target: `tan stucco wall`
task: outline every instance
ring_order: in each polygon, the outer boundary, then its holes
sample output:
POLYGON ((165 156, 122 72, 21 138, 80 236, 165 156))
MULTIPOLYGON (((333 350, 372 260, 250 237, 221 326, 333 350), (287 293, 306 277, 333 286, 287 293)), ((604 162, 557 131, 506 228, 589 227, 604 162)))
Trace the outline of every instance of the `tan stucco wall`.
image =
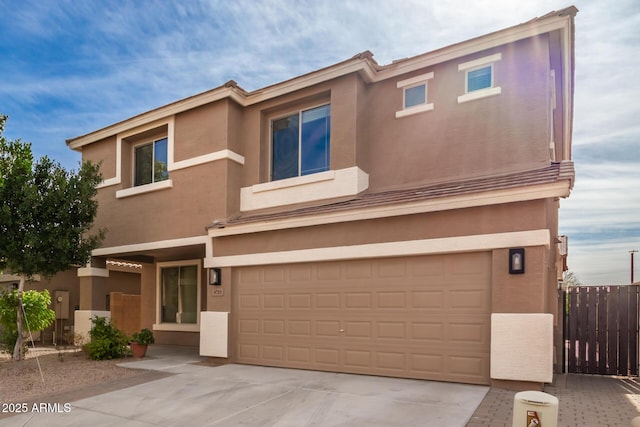
POLYGON ((100 164, 100 170, 103 179, 108 179, 116 176, 116 135, 87 146, 83 148, 82 155, 83 161, 90 161, 95 164, 100 164))
MULTIPOLYGON (((224 220, 239 214, 240 188, 270 180, 270 121, 278 116, 325 103, 331 103, 331 169, 340 169, 357 166, 369 175, 369 191, 374 192, 540 167, 549 163, 549 78, 550 56, 548 37, 538 37, 421 69, 376 83, 366 83, 357 73, 345 76, 244 108, 227 99, 175 115, 175 162, 229 148, 244 157, 244 166, 227 159, 170 172, 174 188, 115 200, 115 191, 131 186, 131 141, 140 139, 134 136, 125 139, 122 150, 122 184, 100 189, 98 199, 100 208, 95 227, 108 228, 104 247, 204 235, 204 227, 216 220, 224 220), (459 63, 500 52, 503 58, 495 63, 495 84, 503 89, 499 95, 459 104, 456 97, 464 93, 464 72, 457 69, 459 63), (394 114, 402 108, 402 90, 395 87, 398 81, 432 71, 435 77, 428 82, 428 101, 434 104, 435 110, 397 119, 394 114)), ((83 158, 102 162, 105 178, 109 178, 114 170, 115 136, 84 148, 83 158)))
POLYGON ((507 232, 543 229, 547 227, 545 205, 544 201, 530 201, 510 204, 472 208, 388 218, 279 230, 268 232, 246 234, 215 238, 215 256, 221 256, 312 248, 340 246, 397 241, 507 232))
POLYGON ((209 224, 216 218, 226 218, 226 194, 225 187, 226 161, 218 161, 171 172, 170 177, 173 183, 173 188, 120 199, 115 199, 115 193, 120 187, 116 185, 100 189, 97 197, 99 208, 94 227, 108 229, 102 247, 107 247, 185 237, 205 235, 205 226, 209 224))
POLYGON ((179 161, 222 150, 227 148, 227 142, 229 138, 228 114, 230 101, 226 100, 222 100, 176 115, 175 120, 175 161, 179 161))

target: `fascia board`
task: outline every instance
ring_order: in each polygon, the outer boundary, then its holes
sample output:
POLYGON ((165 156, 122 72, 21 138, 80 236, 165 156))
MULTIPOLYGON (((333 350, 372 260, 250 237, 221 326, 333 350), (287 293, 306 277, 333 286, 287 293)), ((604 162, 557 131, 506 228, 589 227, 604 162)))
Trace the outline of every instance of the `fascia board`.
POLYGON ((135 244, 99 248, 92 250, 92 256, 104 256, 155 250, 181 247, 199 245, 209 245, 209 238, 206 236, 195 236, 186 238, 167 240, 157 241, 135 244))

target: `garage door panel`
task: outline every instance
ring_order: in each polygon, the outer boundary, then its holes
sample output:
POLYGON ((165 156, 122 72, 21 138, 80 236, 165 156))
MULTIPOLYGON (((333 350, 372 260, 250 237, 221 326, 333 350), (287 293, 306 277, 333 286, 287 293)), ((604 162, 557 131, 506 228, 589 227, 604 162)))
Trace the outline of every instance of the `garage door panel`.
POLYGON ((284 357, 285 351, 284 346, 280 345, 262 345, 261 350, 262 348, 262 359, 266 361, 279 362, 284 362, 284 357))
POLYGON ((307 365, 312 362, 311 353, 312 355, 312 350, 307 347, 300 347, 288 346, 287 349, 287 361, 294 363, 301 363, 307 365))
POLYGON ((287 298, 287 308, 294 310, 310 310, 312 306, 312 295, 307 293, 303 294, 289 294, 287 298))
POLYGON ((340 371, 340 350, 337 348, 324 348, 320 347, 315 349, 315 363, 321 366, 322 368, 340 371))
POLYGON ((239 334, 246 335, 253 335, 257 336, 260 332, 261 328, 261 323, 260 319, 243 318, 239 320, 238 324, 238 328, 239 334))
POLYGON ((299 337, 306 338, 310 337, 312 329, 312 322, 309 320, 288 320, 287 323, 288 330, 287 328, 288 335, 293 336, 299 337))
POLYGON ((406 330, 407 330, 407 322, 391 321, 380 321, 376 323, 376 338, 384 340, 405 340, 407 336, 406 330))
POLYGON ((244 311, 245 310, 257 309, 260 308, 260 295, 256 294, 247 294, 239 296, 239 309, 244 311))
POLYGON ((344 299, 344 307, 347 309, 361 309, 372 310, 372 305, 373 297, 371 292, 345 292, 344 299))
POLYGON ((376 299, 377 301, 376 308, 384 310, 385 309, 406 309, 407 305, 407 301, 406 292, 402 291, 381 291, 376 294, 376 299))
POLYGON ((333 293, 320 293, 316 294, 315 299, 315 308, 319 310, 328 310, 333 309, 335 310, 341 308, 341 298, 339 292, 333 293))
POLYGON ((386 259, 380 261, 377 265, 378 273, 378 277, 383 278, 399 278, 406 277, 407 273, 407 264, 406 260, 402 259, 386 259))
POLYGON ((264 270, 263 274, 264 278, 264 283, 266 284, 273 283, 280 284, 284 282, 285 276, 285 267, 272 267, 264 270))
POLYGON ((368 321, 344 321, 344 327, 341 332, 346 338, 362 338, 371 339, 373 335, 372 334, 372 322, 368 321))
POLYGON ((420 310, 421 309, 442 309, 445 299, 445 292, 440 290, 422 290, 418 291, 411 291, 411 308, 420 310))
POLYGON ((263 327, 262 330, 263 334, 272 335, 276 335, 281 337, 284 336, 285 328, 285 320, 264 320, 262 323, 263 327))
POLYGON ((244 342, 238 346, 238 357, 243 360, 247 363, 256 363, 260 360, 258 359, 260 349, 260 345, 256 343, 248 343, 244 342))
POLYGON ((340 321, 336 320, 318 320, 314 322, 315 326, 315 336, 320 337, 339 337, 340 333, 340 321))
POLYGON ((413 257, 373 260, 299 264, 288 266, 248 267, 234 270, 234 308, 236 312, 238 362, 276 366, 485 384, 489 383, 490 295, 490 253, 413 257))

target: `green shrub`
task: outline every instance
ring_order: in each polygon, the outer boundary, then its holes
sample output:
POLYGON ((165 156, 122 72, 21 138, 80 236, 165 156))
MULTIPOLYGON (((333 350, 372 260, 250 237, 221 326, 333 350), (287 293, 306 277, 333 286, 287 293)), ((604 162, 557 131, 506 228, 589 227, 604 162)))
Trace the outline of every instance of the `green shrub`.
POLYGON ((93 327, 89 333, 91 340, 85 347, 89 358, 95 360, 103 360, 121 358, 125 356, 128 352, 128 338, 124 333, 108 322, 106 318, 97 316, 92 319, 93 327))
POLYGON ((155 341, 152 331, 146 328, 143 328, 142 330, 133 334, 131 341, 134 342, 138 343, 142 345, 146 345, 153 344, 155 341))

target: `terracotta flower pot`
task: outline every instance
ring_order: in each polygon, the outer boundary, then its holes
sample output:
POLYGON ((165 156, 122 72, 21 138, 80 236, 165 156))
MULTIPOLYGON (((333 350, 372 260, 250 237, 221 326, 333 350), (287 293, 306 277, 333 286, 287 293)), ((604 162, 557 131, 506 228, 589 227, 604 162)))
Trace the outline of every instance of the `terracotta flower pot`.
POLYGON ((135 342, 131 342, 130 344, 134 359, 135 358, 142 358, 146 355, 147 345, 140 344, 135 342))

